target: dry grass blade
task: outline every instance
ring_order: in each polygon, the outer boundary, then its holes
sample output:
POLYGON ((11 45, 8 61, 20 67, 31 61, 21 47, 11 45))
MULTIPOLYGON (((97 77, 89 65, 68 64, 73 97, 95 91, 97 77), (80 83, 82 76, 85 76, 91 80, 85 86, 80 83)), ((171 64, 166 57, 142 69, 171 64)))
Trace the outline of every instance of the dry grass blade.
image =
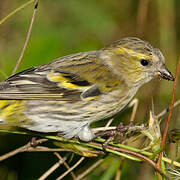
POLYGON ((125 158, 121 158, 121 163, 119 168, 116 174, 115 180, 120 180, 121 179, 122 169, 124 164, 125 158))
POLYGON ((73 165, 73 166, 60 176, 55 180, 60 180, 66 176, 68 174, 80 164, 85 158, 86 157, 81 157, 79 161, 73 165))
POLYGON ((32 28, 36 14, 38 5, 38 2, 40 1, 36 0, 35 3, 34 9, 31 21, 28 32, 26 38, 24 45, 19 58, 14 69, 13 70, 12 76, 13 75, 16 73, 16 72, 21 62, 26 48, 32 31, 32 28))
MULTIPOLYGON (((62 157, 61 156, 61 155, 56 152, 54 154, 57 156, 59 160, 63 161, 64 167, 65 166, 69 171, 70 168, 68 164, 67 164, 65 160, 64 162, 62 157)), ((71 171, 70 173, 73 179, 76 180, 76 178, 75 174, 71 171)))
POLYGON ((1 20, 0 21, 0 25, 3 23, 9 18, 15 14, 22 9, 34 2, 36 0, 31 0, 26 3, 22 5, 10 13, 5 17, 1 20))
POLYGON ((100 164, 102 163, 104 159, 99 159, 98 161, 91 166, 89 167, 91 168, 89 168, 81 174, 78 176, 76 180, 80 180, 84 178, 86 176, 100 164))
POLYGON ((60 160, 56 163, 47 171, 37 180, 45 180, 51 173, 52 175, 52 171, 53 173, 59 166, 63 164, 63 161, 64 163, 67 158, 68 157, 66 157, 65 157, 61 160, 60 160))

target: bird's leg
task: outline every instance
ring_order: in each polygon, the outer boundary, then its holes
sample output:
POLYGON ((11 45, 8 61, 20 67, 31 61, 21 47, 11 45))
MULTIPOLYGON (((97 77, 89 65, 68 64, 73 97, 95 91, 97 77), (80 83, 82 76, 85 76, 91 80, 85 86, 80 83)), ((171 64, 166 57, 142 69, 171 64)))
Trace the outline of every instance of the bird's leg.
POLYGON ((106 149, 109 143, 110 142, 114 140, 115 136, 114 135, 109 137, 108 138, 102 145, 103 151, 106 153, 107 152, 106 149))
POLYGON ((116 135, 116 131, 118 130, 115 129, 113 130, 108 130, 100 132, 95 134, 95 138, 100 137, 101 137, 105 136, 109 138, 106 140, 105 141, 102 145, 103 151, 106 153, 107 152, 106 149, 110 141, 113 141, 116 135))
POLYGON ((37 137, 32 137, 30 141, 31 148, 32 147, 34 148, 37 147, 38 144, 36 140, 37 140, 37 137))
POLYGON ((128 125, 124 126, 122 122, 120 122, 116 129, 117 132, 116 137, 117 135, 120 136, 120 139, 117 140, 116 143, 120 143, 124 141, 124 135, 127 131, 128 133, 128 130, 134 126, 133 121, 131 121, 128 125))
POLYGON ((133 107, 133 108, 130 119, 130 123, 128 125, 124 126, 121 121, 117 127, 117 130, 119 134, 117 134, 121 137, 117 142, 117 143, 121 143, 123 141, 124 137, 124 132, 126 132, 132 128, 134 127, 134 123, 135 117, 137 110, 138 104, 139 102, 137 98, 133 99, 129 104, 128 107, 133 107))
POLYGON ((110 141, 113 141, 116 136, 120 136, 120 140, 119 138, 118 143, 122 142, 124 139, 124 134, 131 126, 132 128, 133 123, 130 123, 126 126, 124 126, 122 122, 115 128, 117 129, 112 130, 108 130, 100 132, 95 134, 95 137, 101 137, 105 136, 109 138, 104 142, 102 146, 104 151, 106 152, 106 148, 110 141))
POLYGON ((116 142, 118 143, 122 142, 124 139, 124 133, 128 131, 129 129, 133 127, 133 123, 135 118, 136 110, 137 112, 138 103, 138 99, 133 99, 128 106, 128 107, 132 107, 133 105, 132 115, 131 113, 130 122, 128 125, 124 126, 122 122, 120 122, 118 126, 117 125, 116 129, 112 130, 108 130, 100 132, 95 134, 95 137, 101 137, 105 136, 109 138, 104 142, 102 146, 104 151, 107 151, 105 150, 110 141, 113 141, 116 136, 120 136, 120 139, 116 142))

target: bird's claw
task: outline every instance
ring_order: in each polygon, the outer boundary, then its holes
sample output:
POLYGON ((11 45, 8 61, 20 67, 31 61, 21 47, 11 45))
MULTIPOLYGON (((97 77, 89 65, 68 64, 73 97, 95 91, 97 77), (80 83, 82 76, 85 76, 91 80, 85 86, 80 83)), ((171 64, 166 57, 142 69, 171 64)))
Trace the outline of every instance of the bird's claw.
POLYGON ((96 139, 98 137, 104 137, 104 136, 108 137, 102 145, 103 151, 106 153, 107 152, 106 149, 109 143, 110 142, 114 140, 116 136, 117 136, 121 137, 116 141, 116 143, 120 143, 123 142, 124 138, 125 131, 126 133, 129 129, 130 128, 133 126, 133 122, 130 122, 128 125, 124 126, 122 122, 115 128, 117 129, 112 130, 108 130, 97 133, 95 135, 96 139))

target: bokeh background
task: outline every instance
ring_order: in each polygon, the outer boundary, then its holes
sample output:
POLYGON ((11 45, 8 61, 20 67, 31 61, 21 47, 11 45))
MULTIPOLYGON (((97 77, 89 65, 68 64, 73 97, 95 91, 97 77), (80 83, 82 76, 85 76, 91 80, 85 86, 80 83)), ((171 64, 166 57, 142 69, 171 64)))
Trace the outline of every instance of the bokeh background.
MULTIPOLYGON (((177 62, 179 56, 180 36, 180 0, 110 0, 41 0, 38 9, 30 40, 22 61, 18 69, 18 71, 45 63, 62 56, 74 53, 99 49, 112 42, 121 38, 129 36, 133 36, 141 38, 149 42, 153 45, 161 49, 166 59, 166 63, 173 74, 175 74, 177 62)), ((25 39, 30 22, 33 10, 32 4, 13 16, 0 26, 0 80, 5 79, 4 74, 10 76, 20 55, 25 39)), ((0 163, 0 177, 2 180, 6 179, 10 180, 23 179, 30 180, 37 179, 50 167, 58 160, 52 153, 22 153, 6 160, 0 163)), ((151 102, 153 97, 155 114, 157 114, 170 105, 173 83, 162 80, 156 79, 141 88, 136 96, 140 101, 136 117, 136 122, 141 123, 147 121, 152 104, 151 102)), ((123 180, 135 179, 139 180, 144 179, 153 179, 153 172, 151 168, 144 163, 137 163, 132 161, 126 160, 123 167, 122 176, 123 180)), ((86 179, 114 179, 121 162, 117 157, 112 156, 108 156, 103 163, 90 174, 86 179)), ((8 152, 28 142, 30 137, 20 135, 0 134, 0 155, 8 152)), ((0 20, 13 10, 29 0, 0 0, 0 20)), ((174 109, 171 126, 171 129, 176 128, 180 125, 180 107, 174 109)), ((78 174, 82 172, 94 163, 98 159, 86 159, 74 172, 78 174)), ((128 109, 121 113, 120 119, 127 123, 132 109, 128 109)), ((55 179, 65 170, 62 166, 52 174, 48 179, 55 179)), ((175 154, 175 146, 171 143, 169 154, 172 158, 177 158, 175 154)), ((180 83, 177 88, 176 99, 180 99, 180 83)), ((63 179, 72 179, 69 175, 63 179)), ((164 120, 168 118, 165 115, 164 120)), ((79 158, 76 155, 74 159, 79 158)))

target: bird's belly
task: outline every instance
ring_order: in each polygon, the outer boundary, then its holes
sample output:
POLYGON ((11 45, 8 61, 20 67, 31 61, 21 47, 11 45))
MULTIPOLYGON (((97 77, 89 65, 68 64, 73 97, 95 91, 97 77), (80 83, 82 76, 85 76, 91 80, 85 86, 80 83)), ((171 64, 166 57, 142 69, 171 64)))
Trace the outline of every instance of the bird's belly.
MULTIPOLYGON (((124 94, 117 92, 113 92, 113 93, 106 95, 101 96, 99 99, 91 100, 90 101, 84 100, 78 102, 72 103, 64 101, 28 101, 27 104, 27 108, 25 112, 25 115, 34 122, 35 126, 37 124, 48 127, 49 128, 47 128, 49 132, 58 131, 58 129, 61 129, 60 126, 67 126, 67 128, 73 124, 73 126, 77 126, 82 125, 89 124, 92 122, 104 119, 112 116, 116 114, 120 111, 126 106, 133 96, 134 94, 128 92, 124 94)), ((45 127, 44 130, 45 132, 45 127)))
POLYGON ((97 102, 91 104, 90 107, 94 112, 95 112, 93 116, 92 115, 90 121, 92 122, 107 118, 111 117, 115 115, 123 109, 129 102, 132 98, 136 92, 137 91, 126 91, 126 93, 123 93, 119 91, 115 91, 110 94, 109 93, 107 98, 105 94, 104 98, 103 95, 100 100, 97 102))
POLYGON ((65 132, 74 131, 74 135, 79 128, 88 125, 93 122, 107 118, 112 116, 116 114, 124 108, 128 103, 137 91, 131 92, 127 91, 124 95, 121 91, 115 91, 104 96, 103 94, 100 98, 92 100, 83 99, 83 100, 76 102, 59 101, 27 100, 29 101, 19 100, 13 100, 3 101, 5 100, 0 101, 0 105, 2 106, 2 111, 0 114, 0 116, 6 124, 24 127, 28 129, 43 132, 52 132, 61 131, 65 132), (4 112, 4 114, 1 113, 4 112))

